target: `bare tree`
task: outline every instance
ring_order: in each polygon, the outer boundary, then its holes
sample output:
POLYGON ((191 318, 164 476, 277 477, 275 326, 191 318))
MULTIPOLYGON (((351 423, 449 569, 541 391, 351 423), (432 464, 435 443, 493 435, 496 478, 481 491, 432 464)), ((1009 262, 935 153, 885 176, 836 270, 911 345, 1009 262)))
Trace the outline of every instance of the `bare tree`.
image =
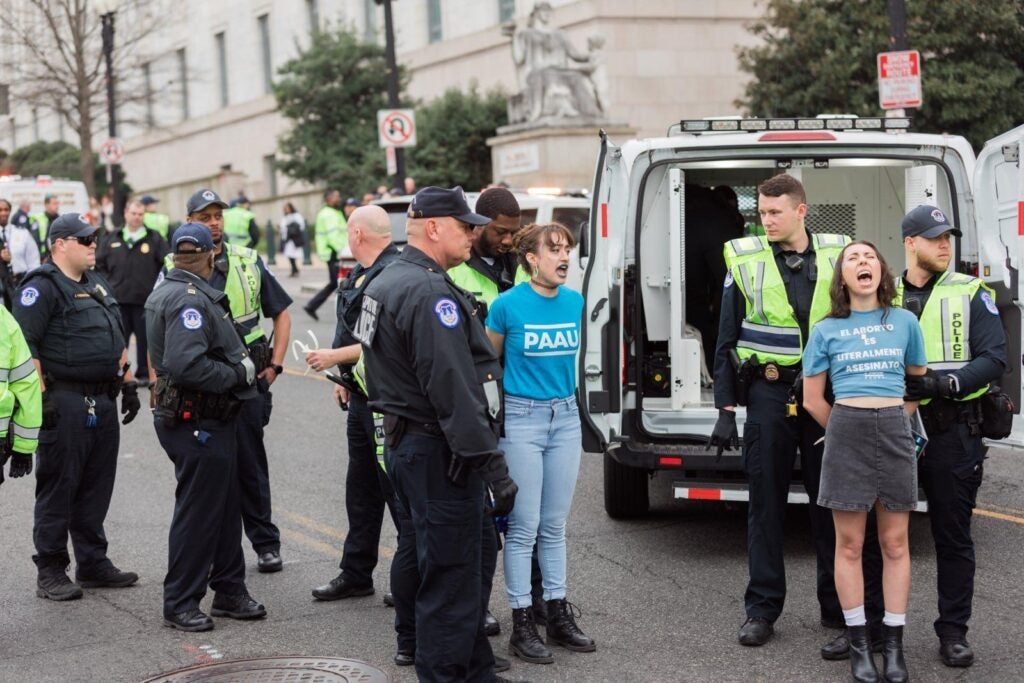
MULTIPOLYGON (((14 77, 10 87, 10 100, 23 102, 42 111, 47 109, 62 118, 79 138, 81 175, 91 196, 94 191, 93 164, 93 136, 107 121, 106 73, 102 46, 100 14, 89 0, 5 0, 0 16, 0 34, 7 43, 9 52, 4 69, 14 77)), ((154 56, 142 52, 139 47, 147 38, 151 38, 168 15, 174 13, 169 0, 121 0, 117 10, 113 57, 119 123, 128 122, 122 115, 130 106, 152 95, 142 86, 142 62, 154 56)))

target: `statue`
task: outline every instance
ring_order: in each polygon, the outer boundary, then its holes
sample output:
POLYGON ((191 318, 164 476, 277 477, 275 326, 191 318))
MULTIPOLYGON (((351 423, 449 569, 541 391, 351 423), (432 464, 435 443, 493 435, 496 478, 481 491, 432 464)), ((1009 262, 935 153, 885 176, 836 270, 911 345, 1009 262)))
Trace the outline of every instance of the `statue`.
POLYGON ((584 118, 598 118, 603 114, 606 97, 604 90, 604 68, 599 56, 604 40, 598 36, 592 36, 588 41, 588 51, 584 53, 576 50, 562 31, 548 26, 552 9, 548 2, 538 2, 531 11, 526 28, 507 26, 512 35, 512 53, 521 92, 510 99, 509 116, 511 123, 530 123, 545 118, 561 119, 584 118))

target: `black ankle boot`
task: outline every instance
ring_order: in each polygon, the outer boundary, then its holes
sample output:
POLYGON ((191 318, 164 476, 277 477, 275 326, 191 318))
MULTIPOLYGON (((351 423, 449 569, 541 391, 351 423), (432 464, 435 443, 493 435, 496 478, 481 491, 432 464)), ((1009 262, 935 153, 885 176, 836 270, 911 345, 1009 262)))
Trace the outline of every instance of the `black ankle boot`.
POLYGON ((584 634, 577 626, 572 612, 573 606, 565 599, 547 601, 547 621, 546 628, 548 643, 560 645, 570 650, 580 652, 592 652, 597 649, 594 640, 584 634))
POLYGON ((882 629, 883 635, 883 648, 884 678, 889 683, 907 683, 909 678, 904 657, 902 640, 904 627, 883 625, 882 629))
POLYGON ((532 612, 530 608, 513 609, 513 629, 509 643, 509 652, 527 662, 547 664, 554 662, 552 653, 541 640, 532 617, 532 612))
POLYGON ((850 644, 849 646, 851 669, 854 680, 860 683, 878 683, 880 679, 872 656, 867 625, 847 626, 847 632, 850 644))

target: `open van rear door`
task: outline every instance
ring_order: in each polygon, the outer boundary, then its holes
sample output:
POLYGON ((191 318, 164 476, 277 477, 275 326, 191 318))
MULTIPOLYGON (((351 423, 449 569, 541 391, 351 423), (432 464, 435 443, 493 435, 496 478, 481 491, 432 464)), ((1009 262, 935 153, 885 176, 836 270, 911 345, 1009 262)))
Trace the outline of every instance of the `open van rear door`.
POLYGON ((601 132, 601 149, 596 168, 588 235, 589 255, 583 281, 583 293, 586 300, 579 357, 580 403, 584 451, 596 453, 605 452, 615 445, 615 437, 621 433, 623 340, 622 331, 622 299, 623 265, 626 232, 625 228, 629 202, 628 178, 620 150, 601 132))
POLYGON ((1021 270, 1024 265, 1024 174, 1021 167, 1021 158, 1024 151, 1024 125, 987 141, 977 160, 973 190, 979 249, 979 274, 996 287, 998 304, 1007 335, 1008 367, 1002 381, 1003 390, 1013 397, 1018 412, 1011 435, 999 444, 1024 447, 1024 419, 1020 415, 1024 392, 1021 377, 1022 350, 1021 341, 1024 331, 1022 312, 1024 305, 1024 281, 1021 277, 1021 270))

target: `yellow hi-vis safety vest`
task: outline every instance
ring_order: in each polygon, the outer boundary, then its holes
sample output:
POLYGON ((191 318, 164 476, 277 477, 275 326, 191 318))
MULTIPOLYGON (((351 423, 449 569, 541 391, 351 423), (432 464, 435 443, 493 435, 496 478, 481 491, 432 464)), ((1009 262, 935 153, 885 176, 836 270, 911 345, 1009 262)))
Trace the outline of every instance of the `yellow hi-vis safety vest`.
MULTIPOLYGON (((935 283, 919 319, 924 339, 926 358, 930 369, 941 375, 949 374, 967 365, 971 360, 970 339, 970 302, 980 288, 985 288, 995 302, 995 293, 981 280, 965 274, 946 272, 941 275, 935 283)), ((954 400, 967 401, 979 397, 988 391, 989 384, 977 390, 954 400)), ((894 304, 902 307, 904 285, 902 277, 897 280, 897 291, 894 304)), ((927 404, 931 399, 924 399, 920 403, 927 404)))
MULTIPOLYGON (((726 278, 731 278, 739 288, 746 301, 746 309, 736 346, 737 353, 741 359, 745 360, 756 354, 760 362, 772 361, 784 366, 797 365, 800 361, 804 342, 797 319, 788 299, 783 278, 779 270, 769 240, 762 235, 733 239, 724 246, 724 256, 729 272, 726 278)), ((811 245, 816 255, 817 278, 811 304, 808 331, 827 314, 830 308, 829 290, 836 262, 843 248, 850 240, 845 235, 823 234, 811 234, 811 245)))
MULTIPOLYGON (((258 254, 254 249, 224 243, 224 248, 228 258, 228 272, 226 276, 225 293, 228 299, 231 315, 234 323, 244 330, 243 339, 246 345, 262 339, 265 335, 260 325, 261 295, 261 273, 257 264, 258 254)), ((173 254, 168 254, 165 260, 165 268, 169 271, 174 268, 173 254)))
POLYGON ((169 239, 169 233, 170 217, 166 214, 151 212, 145 212, 143 215, 143 223, 146 228, 153 230, 159 234, 165 240, 169 239))
POLYGON ((251 238, 249 232, 250 222, 256 217, 254 213, 240 206, 236 206, 223 211, 223 234, 225 241, 234 244, 241 246, 247 246, 251 238))
MULTIPOLYGON (((384 456, 384 442, 385 436, 383 424, 384 414, 374 411, 372 413, 374 429, 374 442, 376 459, 379 466, 383 471, 387 472, 384 456)), ((364 355, 361 354, 359 359, 353 367, 352 374, 357 384, 362 390, 364 394, 368 396, 365 369, 364 355)))
MULTIPOLYGON (((447 270, 448 276, 456 285, 472 294, 475 298, 490 306, 500 293, 498 284, 494 282, 491 278, 464 262, 447 270)), ((517 285, 523 282, 528 282, 530 278, 521 265, 516 265, 514 277, 514 283, 517 285)))

